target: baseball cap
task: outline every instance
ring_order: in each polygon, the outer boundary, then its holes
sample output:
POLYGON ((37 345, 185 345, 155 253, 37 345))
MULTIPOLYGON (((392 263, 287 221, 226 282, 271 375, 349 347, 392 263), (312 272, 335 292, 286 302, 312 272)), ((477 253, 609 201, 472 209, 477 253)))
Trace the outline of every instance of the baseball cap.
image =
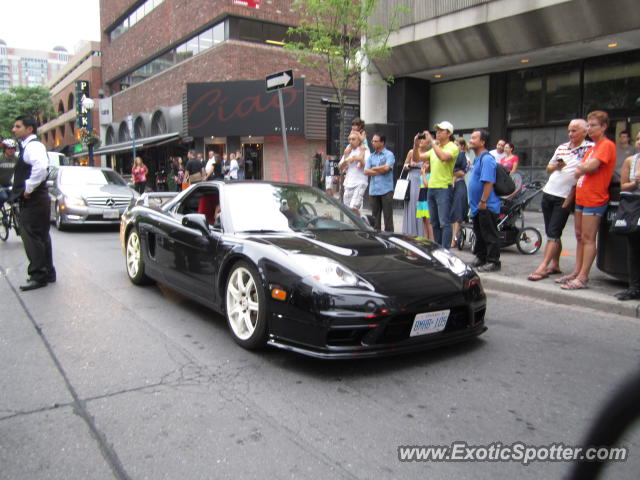
POLYGON ((444 121, 437 123, 435 126, 436 129, 440 129, 447 130, 452 134, 454 133, 454 127, 451 122, 445 121, 444 121))

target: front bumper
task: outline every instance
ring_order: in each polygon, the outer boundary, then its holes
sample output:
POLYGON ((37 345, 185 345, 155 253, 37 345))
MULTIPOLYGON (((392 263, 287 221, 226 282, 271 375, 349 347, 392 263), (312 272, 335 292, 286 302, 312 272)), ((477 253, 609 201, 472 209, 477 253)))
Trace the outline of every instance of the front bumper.
MULTIPOLYGON (((376 318, 361 317, 348 319, 320 316, 316 320, 313 336, 303 335, 307 338, 294 338, 288 335, 271 335, 268 341, 269 345, 313 357, 327 359, 366 358, 401 354, 435 348, 460 342, 479 336, 487 330, 484 320, 487 302, 483 299, 468 304, 451 307, 446 328, 441 332, 411 337, 410 332, 417 312, 400 312, 376 318)), ((278 314, 274 314, 280 324, 296 325, 296 319, 278 314)))
POLYGON ((127 207, 111 208, 91 207, 65 206, 64 210, 59 211, 62 217, 63 224, 74 225, 90 224, 95 225, 112 225, 119 224, 120 218, 127 207))

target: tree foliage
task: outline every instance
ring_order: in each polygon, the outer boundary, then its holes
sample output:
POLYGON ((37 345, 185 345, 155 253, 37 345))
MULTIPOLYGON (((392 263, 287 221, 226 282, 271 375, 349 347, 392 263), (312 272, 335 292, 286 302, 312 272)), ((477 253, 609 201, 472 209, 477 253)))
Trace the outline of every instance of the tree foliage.
POLYGON ((41 86, 34 87, 20 86, 10 88, 9 92, 0 94, 0 138, 11 138, 12 134, 11 130, 15 118, 21 115, 32 115, 36 117, 43 117, 48 118, 55 117, 55 113, 52 102, 49 90, 41 86))
POLYGON ((381 0, 295 0, 292 8, 301 15, 300 26, 289 28, 289 41, 284 48, 296 54, 301 63, 315 68, 326 69, 330 81, 336 93, 341 119, 340 132, 344 131, 344 109, 346 89, 355 87, 361 74, 366 71, 371 72, 371 62, 383 60, 391 54, 391 47, 387 46, 390 34, 397 29, 398 17, 405 9, 399 8, 388 13, 387 26, 374 24, 371 19, 381 0))

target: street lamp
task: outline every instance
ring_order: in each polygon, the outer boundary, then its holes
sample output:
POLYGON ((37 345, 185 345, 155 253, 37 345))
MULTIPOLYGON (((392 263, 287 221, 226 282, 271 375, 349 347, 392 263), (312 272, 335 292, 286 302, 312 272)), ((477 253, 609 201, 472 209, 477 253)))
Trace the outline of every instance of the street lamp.
MULTIPOLYGON (((84 97, 82 101, 82 106, 87 112, 87 128, 90 133, 93 129, 92 126, 92 112, 91 112, 95 105, 94 100, 88 97, 84 97)), ((89 166, 94 166, 93 149, 94 146, 92 142, 88 142, 89 166)))

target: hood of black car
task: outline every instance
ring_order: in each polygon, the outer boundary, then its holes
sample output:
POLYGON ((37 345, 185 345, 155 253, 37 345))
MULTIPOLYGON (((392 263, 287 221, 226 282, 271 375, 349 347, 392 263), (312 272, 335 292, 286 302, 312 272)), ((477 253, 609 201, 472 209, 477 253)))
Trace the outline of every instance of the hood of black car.
POLYGON ((439 269, 445 267, 431 255, 431 251, 438 247, 428 242, 421 242, 406 236, 379 232, 326 230, 319 230, 314 232, 295 234, 284 236, 266 236, 261 238, 262 242, 267 242, 289 254, 301 254, 322 256, 331 258, 352 269, 359 273, 379 273, 403 271, 428 267, 439 269))

